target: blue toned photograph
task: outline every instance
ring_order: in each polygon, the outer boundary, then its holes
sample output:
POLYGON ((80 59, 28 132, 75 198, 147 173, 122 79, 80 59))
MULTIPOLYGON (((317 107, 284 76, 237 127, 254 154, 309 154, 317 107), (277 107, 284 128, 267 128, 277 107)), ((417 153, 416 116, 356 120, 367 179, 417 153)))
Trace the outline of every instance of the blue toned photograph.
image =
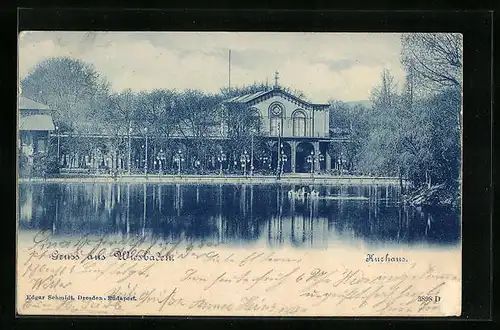
POLYGON ((430 248, 459 249, 461 241, 462 35, 447 33, 253 33, 225 32, 25 32, 19 34, 18 160, 18 232, 50 231, 53 236, 70 238, 88 234, 138 238, 160 242, 181 241, 274 249, 381 248, 430 248))

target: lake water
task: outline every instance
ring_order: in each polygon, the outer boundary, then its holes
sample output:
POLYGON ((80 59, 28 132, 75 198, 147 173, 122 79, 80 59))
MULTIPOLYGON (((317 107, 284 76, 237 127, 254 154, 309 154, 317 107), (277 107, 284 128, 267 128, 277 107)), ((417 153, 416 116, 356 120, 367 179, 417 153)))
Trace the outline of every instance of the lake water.
POLYGON ((181 239, 192 241, 205 241, 242 245, 264 244, 271 247, 286 247, 323 248, 341 245, 390 246, 436 246, 451 247, 460 244, 460 211, 441 208, 428 209, 403 206, 400 202, 399 186, 313 186, 322 198, 290 198, 288 193, 290 189, 298 190, 299 186, 285 185, 246 185, 216 184, 209 185, 181 184, 73 183, 19 183, 19 230, 50 229, 54 235, 73 236, 85 233, 125 236, 140 235, 168 240, 181 239))

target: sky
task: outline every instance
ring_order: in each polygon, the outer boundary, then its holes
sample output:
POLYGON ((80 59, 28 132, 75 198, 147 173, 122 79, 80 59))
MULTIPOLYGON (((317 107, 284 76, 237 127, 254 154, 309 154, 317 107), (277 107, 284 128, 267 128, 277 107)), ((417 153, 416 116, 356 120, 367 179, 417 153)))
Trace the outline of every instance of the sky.
POLYGON ((255 82, 268 82, 273 85, 275 71, 279 72, 279 85, 302 91, 310 101, 318 103, 331 100, 358 101, 369 99, 372 88, 379 84, 381 71, 388 68, 402 87, 404 79, 404 73, 400 60, 400 35, 393 33, 327 33, 239 32, 101 32, 30 31, 19 34, 19 76, 22 80, 39 62, 50 57, 67 56, 79 59, 92 64, 111 84, 112 89, 117 92, 130 88, 134 91, 147 91, 155 89, 199 89, 205 92, 214 93, 228 86, 228 53, 231 48, 231 86, 249 85, 255 82))

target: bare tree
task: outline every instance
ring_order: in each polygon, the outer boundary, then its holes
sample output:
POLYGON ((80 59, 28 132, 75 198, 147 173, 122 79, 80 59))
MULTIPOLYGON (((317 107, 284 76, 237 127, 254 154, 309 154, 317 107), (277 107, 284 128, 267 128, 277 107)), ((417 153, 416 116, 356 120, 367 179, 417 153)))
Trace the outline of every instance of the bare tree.
POLYGON ((411 33, 403 35, 401 39, 402 45, 402 55, 401 60, 405 67, 411 67, 414 71, 417 77, 421 79, 424 86, 431 89, 443 87, 456 87, 461 88, 462 82, 462 62, 463 38, 461 34, 455 33, 411 33))

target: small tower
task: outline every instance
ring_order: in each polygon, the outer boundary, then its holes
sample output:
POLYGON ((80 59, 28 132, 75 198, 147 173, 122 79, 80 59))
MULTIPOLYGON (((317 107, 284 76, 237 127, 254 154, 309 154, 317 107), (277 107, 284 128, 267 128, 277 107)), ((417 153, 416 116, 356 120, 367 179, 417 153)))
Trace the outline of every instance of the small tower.
POLYGON ((278 71, 275 71, 274 80, 275 80, 274 87, 276 89, 280 88, 279 87, 278 85, 279 73, 278 71))

